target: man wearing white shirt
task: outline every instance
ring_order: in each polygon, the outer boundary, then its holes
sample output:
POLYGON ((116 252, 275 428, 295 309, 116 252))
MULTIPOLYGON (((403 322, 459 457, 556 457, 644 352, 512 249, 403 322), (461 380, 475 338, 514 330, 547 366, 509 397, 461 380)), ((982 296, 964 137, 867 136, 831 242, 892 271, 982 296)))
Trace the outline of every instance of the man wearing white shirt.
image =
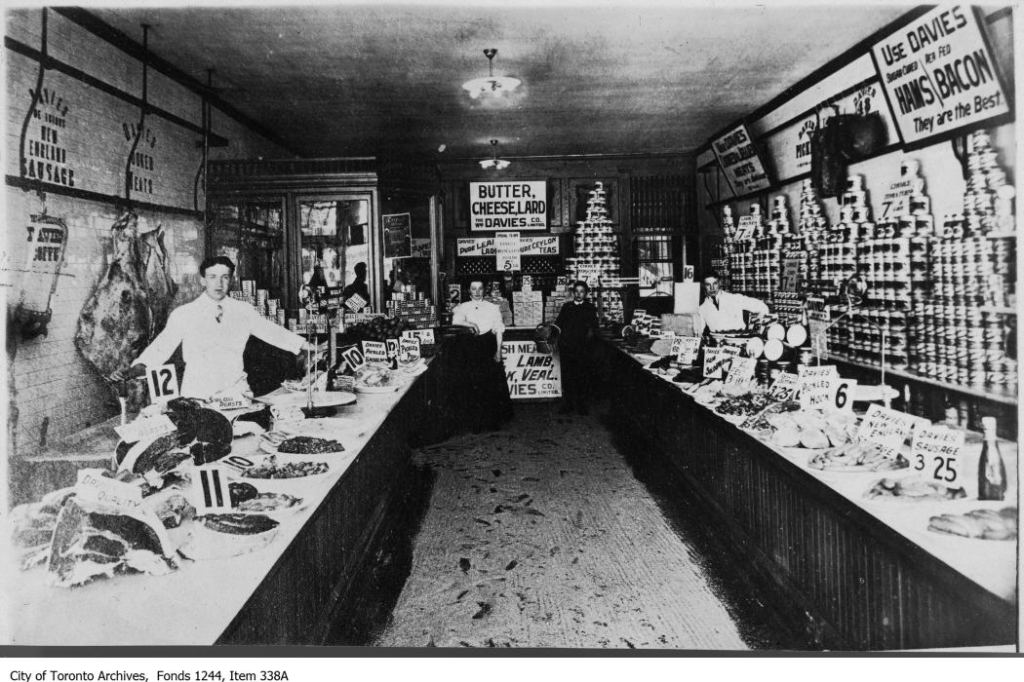
POLYGON ((702 280, 705 291, 705 298, 698 309, 701 319, 708 329, 713 332, 737 330, 746 328, 746 322, 743 315, 744 311, 766 315, 769 311, 766 304, 758 299, 722 291, 719 279, 716 274, 711 273, 702 280))
MULTIPOLYGON (((205 259, 200 265, 199 272, 204 292, 195 300, 172 311, 164 328, 136 360, 127 376, 141 376, 148 368, 165 364, 180 344, 186 366, 181 387, 181 396, 208 399, 216 395, 247 392, 249 388, 243 365, 243 352, 250 336, 255 336, 270 344, 296 354, 310 348, 302 337, 259 316, 252 306, 227 296, 234 272, 234 264, 230 259, 220 256, 205 259)), ((110 376, 111 380, 120 381, 126 377, 119 371, 110 376)))

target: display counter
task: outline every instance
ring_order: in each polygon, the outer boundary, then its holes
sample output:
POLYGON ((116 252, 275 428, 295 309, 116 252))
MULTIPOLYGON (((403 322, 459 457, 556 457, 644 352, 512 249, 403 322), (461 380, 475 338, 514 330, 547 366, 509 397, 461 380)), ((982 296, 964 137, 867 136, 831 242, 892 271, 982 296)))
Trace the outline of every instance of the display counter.
MULTIPOLYGON (((332 626, 355 615, 346 607, 362 588, 359 581, 374 561, 387 517, 394 511, 396 498, 402 494, 403 474, 408 467, 410 437, 427 418, 427 384, 433 380, 430 370, 392 393, 360 394, 356 404, 342 408, 333 437, 342 443, 346 452, 337 455, 324 481, 302 492, 306 505, 292 516, 282 519, 275 538, 263 549, 231 558, 179 562, 179 568, 166 576, 120 575, 74 588, 49 587, 47 571, 42 566, 21 573, 8 556, 2 560, 7 603, 0 626, 10 628, 3 640, 15 645, 116 645, 321 644, 331 640, 332 626)), ((250 455, 259 447, 255 435, 235 439, 231 454, 250 455)), ((117 437, 108 431, 110 453, 117 437)))
POLYGON ((1017 498, 1017 457, 1014 443, 1004 450, 1010 487, 1004 502, 979 502, 976 498, 977 463, 981 448, 980 436, 969 433, 959 465, 967 498, 932 502, 865 498, 866 491, 878 480, 911 472, 824 472, 808 466, 809 450, 779 447, 766 443, 695 400, 668 377, 645 370, 645 362, 621 349, 609 349, 608 357, 615 384, 611 406, 632 437, 642 439, 651 457, 660 458, 677 472, 683 487, 678 493, 707 515, 716 535, 727 538, 738 560, 750 567, 753 581, 766 589, 765 597, 804 626, 810 639, 825 648, 875 650, 1001 645, 1017 642, 1017 541, 974 540, 927 531, 930 516, 1012 506, 1017 498))

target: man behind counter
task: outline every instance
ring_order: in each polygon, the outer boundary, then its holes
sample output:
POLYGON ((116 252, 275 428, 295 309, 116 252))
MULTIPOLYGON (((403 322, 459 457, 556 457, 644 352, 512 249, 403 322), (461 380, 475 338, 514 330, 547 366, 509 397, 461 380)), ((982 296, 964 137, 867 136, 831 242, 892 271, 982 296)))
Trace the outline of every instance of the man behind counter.
POLYGON ((699 315, 709 331, 714 332, 738 330, 746 328, 746 322, 743 315, 744 311, 765 315, 769 313, 768 305, 757 299, 737 294, 726 292, 722 290, 719 277, 716 273, 709 273, 702 281, 705 292, 705 298, 698 308, 699 315))
POLYGON ((243 366, 243 352, 250 335, 282 349, 296 354, 304 350, 313 350, 302 337, 274 323, 264 319, 248 304, 228 297, 235 266, 228 257, 220 256, 203 259, 198 270, 204 292, 198 298, 173 310, 165 327, 136 360, 127 372, 117 371, 108 378, 113 382, 143 375, 148 367, 160 366, 168 360, 180 344, 186 365, 181 388, 181 396, 208 399, 219 394, 239 394, 250 391, 243 366))

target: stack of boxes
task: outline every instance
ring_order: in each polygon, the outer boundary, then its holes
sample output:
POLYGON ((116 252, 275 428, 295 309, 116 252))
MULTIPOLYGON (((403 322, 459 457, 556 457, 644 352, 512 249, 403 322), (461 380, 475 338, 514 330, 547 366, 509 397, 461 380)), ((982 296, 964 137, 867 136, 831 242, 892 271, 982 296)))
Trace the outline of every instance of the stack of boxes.
POLYGON ((392 293, 392 299, 386 302, 386 316, 390 318, 398 317, 403 319, 414 328, 432 328, 438 326, 436 306, 431 301, 423 292, 418 291, 415 284, 407 284, 401 286, 401 291, 392 293))
POLYGON ((532 290, 532 278, 524 275, 521 291, 513 292, 513 314, 516 327, 536 327, 544 322, 544 305, 543 292, 532 290))
POLYGON ((563 305, 572 300, 573 296, 571 288, 567 282, 560 282, 548 297, 544 307, 544 322, 554 322, 557 318, 563 305))

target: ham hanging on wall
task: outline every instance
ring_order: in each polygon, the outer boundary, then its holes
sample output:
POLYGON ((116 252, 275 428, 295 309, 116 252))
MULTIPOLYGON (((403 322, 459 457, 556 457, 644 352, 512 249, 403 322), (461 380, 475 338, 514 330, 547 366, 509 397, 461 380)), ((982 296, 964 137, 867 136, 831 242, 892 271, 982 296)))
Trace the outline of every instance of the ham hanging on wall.
POLYGON ((140 238, 137 229, 138 217, 129 211, 118 218, 112 226, 113 251, 106 271, 81 312, 75 343, 82 354, 104 378, 117 370, 126 370, 162 328, 170 311, 177 288, 168 271, 168 255, 164 248, 161 228, 140 238))

